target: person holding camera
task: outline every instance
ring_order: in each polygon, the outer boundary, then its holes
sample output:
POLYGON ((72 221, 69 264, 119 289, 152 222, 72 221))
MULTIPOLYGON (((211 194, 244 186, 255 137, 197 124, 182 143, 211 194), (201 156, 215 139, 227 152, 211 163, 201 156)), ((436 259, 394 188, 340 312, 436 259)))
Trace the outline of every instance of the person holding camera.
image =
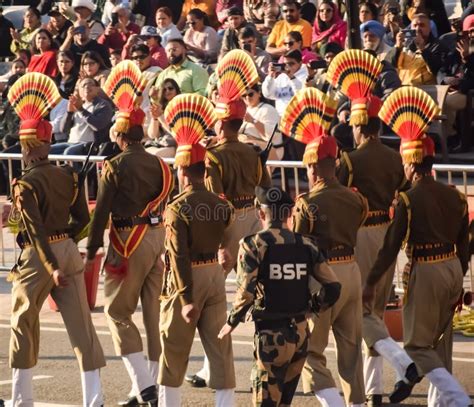
POLYGON ((258 186, 255 190, 259 216, 263 224, 263 230, 241 240, 238 259, 237 274, 238 289, 233 307, 225 324, 219 334, 219 338, 224 339, 244 320, 247 312, 253 305, 252 314, 255 325, 255 363, 252 373, 253 406, 282 406, 291 404, 307 354, 309 331, 306 316, 310 311, 310 304, 314 304, 312 308, 324 310, 335 304, 339 297, 341 287, 336 276, 326 262, 322 253, 311 238, 289 230, 287 223, 292 214, 293 200, 288 193, 277 187, 265 189, 258 186), (311 289, 315 278, 323 287, 318 294, 313 294, 311 289))
POLYGON ((448 50, 432 35, 429 17, 425 14, 417 14, 413 17, 411 26, 413 30, 403 30, 398 33, 396 37, 395 48, 386 56, 397 69, 403 85, 410 85, 415 86, 436 84, 436 76, 439 70, 445 63, 448 50))
POLYGON ((454 127, 457 113, 466 107, 467 98, 466 94, 472 89, 474 89, 474 54, 473 50, 474 40, 474 15, 470 15, 464 19, 461 31, 457 33, 457 39, 455 49, 448 54, 446 63, 440 70, 438 77, 439 84, 450 85, 446 99, 446 116, 447 114, 446 126, 448 131, 447 136, 455 136, 457 133, 454 127))
POLYGON ((285 54, 283 59, 284 63, 280 64, 272 63, 269 68, 268 75, 265 79, 262 85, 262 92, 264 97, 275 101, 275 107, 281 117, 289 102, 296 92, 304 87, 308 73, 308 69, 302 62, 302 53, 298 50, 294 50, 285 54))
POLYGON ((393 47, 395 44, 395 39, 397 34, 404 27, 400 10, 401 12, 400 6, 397 0, 388 0, 383 6, 382 10, 383 22, 386 32, 384 37, 384 41, 390 46, 393 47))
MULTIPOLYGON (((303 48, 303 39, 301 33, 297 31, 290 31, 286 36, 284 41, 284 45, 287 53, 293 50, 299 50, 302 55, 302 60, 303 64, 308 64, 310 61, 317 60, 319 57, 313 52, 308 48, 303 48)), ((281 56, 278 62, 283 63, 284 56, 281 56)))
POLYGON ((104 32, 97 40, 98 43, 106 46, 108 50, 122 49, 125 45, 132 34, 140 34, 140 27, 136 24, 130 21, 131 13, 130 9, 121 5, 119 5, 113 9, 111 23, 106 27, 104 32))
POLYGON ((272 62, 272 58, 270 54, 264 50, 259 47, 257 41, 257 35, 254 29, 250 27, 245 27, 238 35, 239 47, 249 53, 253 60, 257 68, 261 82, 264 80, 268 73, 269 66, 272 62))

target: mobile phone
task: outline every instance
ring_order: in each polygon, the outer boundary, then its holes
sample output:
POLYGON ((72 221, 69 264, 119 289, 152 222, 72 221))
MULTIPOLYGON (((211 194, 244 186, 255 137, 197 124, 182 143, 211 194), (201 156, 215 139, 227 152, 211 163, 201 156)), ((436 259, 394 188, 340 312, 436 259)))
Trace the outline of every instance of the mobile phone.
POLYGON ((118 17, 118 13, 114 12, 113 12, 111 16, 111 22, 112 26, 113 26, 117 25, 119 21, 118 17))
POLYGON ((248 52, 251 52, 252 51, 252 47, 251 44, 245 43, 247 44, 243 44, 243 49, 248 52))
POLYGON ((457 31, 456 34, 456 40, 459 41, 463 40, 463 39, 468 37, 468 33, 466 32, 461 31, 457 31))
POLYGON ((308 63, 309 68, 315 70, 319 69, 323 69, 327 68, 327 62, 324 60, 313 60, 308 63))
POLYGON ((402 30, 403 34, 404 34, 406 39, 412 39, 416 37, 416 30, 410 29, 406 29, 402 30))
POLYGON ((274 71, 279 72, 283 72, 285 68, 285 64, 276 63, 272 63, 272 68, 273 66, 274 71))

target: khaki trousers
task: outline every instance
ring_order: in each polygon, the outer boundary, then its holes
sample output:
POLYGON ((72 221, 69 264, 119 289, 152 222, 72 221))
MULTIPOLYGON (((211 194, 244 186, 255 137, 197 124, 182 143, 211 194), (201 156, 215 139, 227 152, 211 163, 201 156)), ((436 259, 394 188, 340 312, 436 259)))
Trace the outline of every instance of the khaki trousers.
POLYGON ((452 367, 452 347, 453 343, 452 330, 452 320, 454 312, 454 307, 458 300, 461 293, 463 281, 463 275, 459 259, 452 259, 436 263, 414 263, 409 282, 406 301, 403 311, 404 339, 405 349, 416 364, 419 374, 425 375, 434 369, 443 367, 450 371, 452 367))
POLYGON ((239 243, 241 239, 249 235, 254 234, 261 230, 262 228, 255 206, 243 209, 235 210, 234 219, 230 226, 226 230, 223 239, 222 245, 229 253, 232 259, 232 264, 236 264, 239 248, 239 243))
POLYGON ((168 275, 162 298, 162 303, 160 319, 160 329, 162 349, 160 361, 158 384, 173 387, 181 387, 184 378, 195 333, 197 327, 206 355, 209 359, 210 369, 209 387, 215 389, 231 389, 235 387, 235 377, 231 336, 227 335, 223 340, 217 338, 218 333, 227 320, 227 310, 225 286, 225 273, 218 263, 193 266, 193 303, 198 307, 200 314, 196 321, 187 324, 181 316, 182 306, 171 271, 168 275))
POLYGON ((363 404, 365 400, 362 354, 362 295, 360 271, 356 261, 350 263, 330 264, 342 286, 340 297, 334 306, 312 318, 309 322, 311 333, 308 351, 308 356, 302 373, 303 387, 305 393, 316 392, 324 389, 336 387, 331 371, 326 367, 326 361, 325 350, 328 344, 329 334, 331 327, 335 338, 337 353, 337 359, 338 371, 345 398, 346 404, 363 404))
POLYGON ((34 367, 37 363, 38 358, 40 331, 39 314, 46 297, 51 294, 57 305, 63 319, 72 346, 76 355, 81 371, 90 371, 106 366, 103 351, 92 323, 88 304, 83 271, 84 263, 75 243, 71 239, 67 239, 49 244, 58 261, 60 268, 67 278, 68 285, 64 287, 56 287, 51 276, 44 267, 33 247, 27 247, 22 251, 18 262, 19 266, 13 282, 10 351, 10 364, 11 368, 26 369, 34 367))
MULTIPOLYGON (((374 301, 369 305, 363 307, 363 321, 362 332, 365 343, 368 348, 372 348, 376 341, 390 337, 383 319, 387 302, 389 298, 393 282, 393 278, 395 270, 395 261, 375 286, 375 294, 374 301)), ((364 285, 368 275, 377 258, 379 252, 383 245, 384 239, 389 225, 388 223, 383 225, 363 227, 358 230, 355 252, 356 261, 360 269, 362 280, 362 285, 364 285)))
MULTIPOLYGON (((132 316, 135 312, 140 299, 141 302, 144 326, 146 332, 148 355, 149 361, 158 361, 161 351, 159 336, 160 295, 162 287, 162 283, 164 266, 161 257, 164 251, 165 230, 163 226, 148 228, 140 245, 128 260, 128 270, 123 279, 106 272, 104 289, 105 299, 105 311, 116 354, 121 356, 143 351, 142 340, 138 329, 132 320, 132 316)), ((120 261, 120 257, 110 244, 107 256, 106 262, 116 264, 120 261)), ((128 231, 120 232, 121 238, 125 241, 129 233, 128 231)))

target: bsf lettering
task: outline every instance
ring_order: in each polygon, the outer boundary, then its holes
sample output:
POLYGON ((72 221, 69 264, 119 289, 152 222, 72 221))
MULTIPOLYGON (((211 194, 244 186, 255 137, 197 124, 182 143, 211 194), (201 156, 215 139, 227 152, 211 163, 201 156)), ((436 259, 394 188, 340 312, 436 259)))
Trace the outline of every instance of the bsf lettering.
POLYGON ((270 272, 268 277, 272 280, 295 280, 293 279, 299 280, 303 277, 307 275, 307 265, 303 263, 299 263, 297 264, 270 264, 269 267, 270 272))

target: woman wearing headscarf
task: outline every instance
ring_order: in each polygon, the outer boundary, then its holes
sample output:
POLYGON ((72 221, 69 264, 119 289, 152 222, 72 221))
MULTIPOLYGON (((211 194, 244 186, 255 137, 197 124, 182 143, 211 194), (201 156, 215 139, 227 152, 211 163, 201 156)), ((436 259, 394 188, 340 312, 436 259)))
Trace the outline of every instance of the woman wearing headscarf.
POLYGON ((329 0, 322 0, 320 4, 319 4, 317 16, 314 23, 313 28, 312 46, 315 51, 319 51, 324 44, 331 42, 336 43, 344 47, 347 35, 347 23, 341 19, 337 5, 329 0))

